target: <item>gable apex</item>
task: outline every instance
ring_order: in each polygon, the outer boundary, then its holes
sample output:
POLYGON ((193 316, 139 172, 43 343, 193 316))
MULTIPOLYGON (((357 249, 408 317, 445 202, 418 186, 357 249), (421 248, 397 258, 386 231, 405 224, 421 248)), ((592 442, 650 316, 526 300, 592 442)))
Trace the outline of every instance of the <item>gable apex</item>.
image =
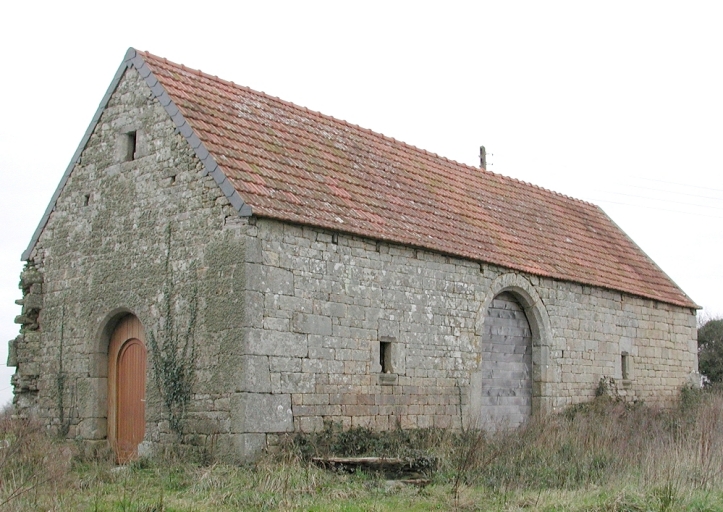
POLYGON ((229 202, 236 210, 240 216, 247 217, 252 215, 251 207, 246 204, 221 170, 216 162, 161 84, 147 65, 141 53, 130 47, 127 51, 121 64, 116 72, 75 152, 72 157, 36 229, 26 250, 22 253, 21 260, 26 261, 30 259, 32 252, 50 217, 61 193, 98 123, 101 116, 127 69, 134 67, 174 123, 178 132, 185 138, 199 159, 204 164, 205 174, 210 175, 216 182, 229 202))

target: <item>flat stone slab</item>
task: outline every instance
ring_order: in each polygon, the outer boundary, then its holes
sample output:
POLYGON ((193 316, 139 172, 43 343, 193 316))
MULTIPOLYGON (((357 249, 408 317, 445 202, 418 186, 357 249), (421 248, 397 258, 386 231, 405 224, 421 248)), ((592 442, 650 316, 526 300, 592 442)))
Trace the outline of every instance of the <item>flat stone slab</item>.
POLYGON ((354 473, 359 470, 371 472, 383 473, 387 479, 403 480, 407 479, 411 481, 426 480, 421 476, 428 475, 436 470, 437 464, 436 457, 393 458, 377 457, 313 457, 312 462, 320 467, 342 473, 354 473))

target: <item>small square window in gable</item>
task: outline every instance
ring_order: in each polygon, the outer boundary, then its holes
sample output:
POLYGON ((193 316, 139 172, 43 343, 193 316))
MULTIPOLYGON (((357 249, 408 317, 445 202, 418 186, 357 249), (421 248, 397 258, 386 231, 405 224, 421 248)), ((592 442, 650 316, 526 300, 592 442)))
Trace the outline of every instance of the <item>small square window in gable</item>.
POLYGON ((120 134, 119 139, 119 160, 122 162, 127 162, 135 160, 137 158, 138 142, 138 131, 133 130, 120 134))

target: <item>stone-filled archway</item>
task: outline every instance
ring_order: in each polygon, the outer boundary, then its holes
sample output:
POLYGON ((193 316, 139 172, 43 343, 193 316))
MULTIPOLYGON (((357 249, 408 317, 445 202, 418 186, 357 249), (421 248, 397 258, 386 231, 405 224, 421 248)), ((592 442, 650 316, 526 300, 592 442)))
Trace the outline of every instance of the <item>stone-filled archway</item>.
POLYGON ((478 367, 470 376, 469 399, 465 421, 470 428, 483 428, 514 427, 524 422, 530 415, 549 409, 551 383, 555 373, 549 366, 549 355, 552 344, 550 321, 544 304, 529 279, 518 273, 505 273, 493 280, 484 299, 480 304, 475 328, 478 345, 478 367))
POLYGON ((480 342, 481 361, 479 369, 481 374, 480 412, 482 425, 488 428, 514 428, 524 423, 531 416, 532 390, 532 336, 529 323, 522 307, 511 292, 503 292, 494 297, 487 310, 480 342))

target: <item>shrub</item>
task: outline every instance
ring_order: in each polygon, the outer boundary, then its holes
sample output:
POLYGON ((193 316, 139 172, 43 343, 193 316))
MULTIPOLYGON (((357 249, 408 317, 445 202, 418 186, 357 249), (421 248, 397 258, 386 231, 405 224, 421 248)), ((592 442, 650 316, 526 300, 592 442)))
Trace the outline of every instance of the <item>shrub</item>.
POLYGON ((704 323, 698 330, 699 369, 701 374, 705 375, 710 383, 719 383, 723 382, 723 319, 711 319, 704 323))
POLYGON ((26 418, 13 418, 9 411, 4 411, 0 417, 0 510, 23 510, 27 508, 53 508, 52 503, 59 494, 58 489, 62 487, 69 474, 73 452, 70 445, 58 443, 49 437, 42 426, 36 421, 26 418), (46 490, 53 490, 52 495, 46 490))

